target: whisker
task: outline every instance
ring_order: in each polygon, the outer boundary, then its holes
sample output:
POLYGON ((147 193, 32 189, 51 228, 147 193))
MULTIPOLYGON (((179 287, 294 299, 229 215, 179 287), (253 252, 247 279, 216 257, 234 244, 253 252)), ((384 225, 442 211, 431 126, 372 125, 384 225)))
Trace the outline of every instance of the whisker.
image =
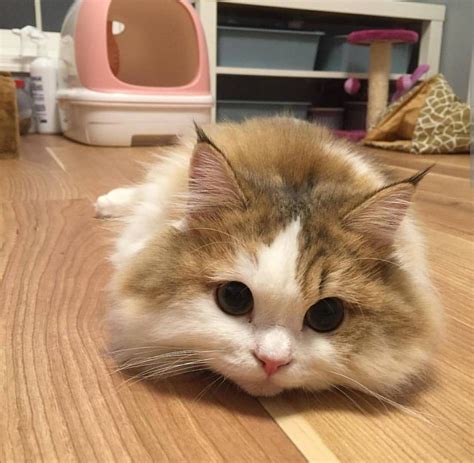
POLYGON ((167 360, 165 359, 176 357, 176 361, 190 357, 196 354, 184 354, 180 352, 178 353, 172 352, 174 353, 159 354, 155 356, 148 357, 142 358, 132 358, 127 360, 123 362, 121 366, 115 370, 116 372, 128 369, 132 369, 141 367, 151 363, 158 363, 162 360, 167 360))
POLYGON ((334 389, 343 395, 360 411, 363 415, 367 415, 366 411, 346 392, 342 389, 337 386, 332 386, 331 389, 334 389))
POLYGON ((220 375, 219 375, 205 387, 203 389, 193 400, 193 402, 198 402, 203 396, 204 398, 205 393, 210 390, 211 387, 216 384, 216 382, 222 379, 223 377, 220 375))
MULTIPOLYGON (((155 355, 150 356, 145 352, 143 352, 143 356, 140 352, 134 352, 131 357, 122 362, 125 363, 135 361, 140 361, 142 358, 146 360, 151 359, 156 359, 172 357, 179 356, 189 356, 196 355, 218 353, 222 351, 218 350, 201 350, 188 349, 184 350, 166 350, 165 352, 160 352, 155 355), (145 358, 144 355, 148 355, 145 358)), ((115 351, 114 356, 118 357, 121 351, 115 351)), ((155 346, 155 350, 161 350, 165 349, 163 346, 161 349, 155 346)), ((124 353, 128 352, 125 349, 123 352, 124 353)), ((171 349, 168 346, 166 349, 171 349)))
POLYGON ((146 372, 150 371, 154 374, 159 375, 164 375, 168 372, 185 367, 192 366, 197 366, 203 364, 208 364, 209 358, 204 360, 194 361, 179 363, 160 365, 155 365, 144 371, 146 372))
POLYGON ((196 363, 208 361, 215 352, 220 352, 216 350, 203 350, 199 351, 193 350, 180 351, 162 352, 155 355, 151 355, 143 356, 139 354, 124 361, 115 369, 114 373, 126 370, 136 369, 154 364, 153 366, 164 366, 169 367, 190 360, 196 363))
MULTIPOLYGON (((367 399, 367 397, 371 397, 371 396, 361 391, 358 391, 354 389, 351 389, 351 393, 355 395, 369 407, 374 407, 367 399)), ((388 414, 389 410, 387 406, 386 403, 377 398, 379 404, 380 403, 383 407, 384 409, 388 414)))
POLYGON ((191 231, 211 231, 222 234, 229 237, 230 238, 243 246, 243 242, 240 239, 233 235, 227 232, 218 229, 207 227, 194 227, 189 229, 191 231))
POLYGON ((363 390, 370 395, 380 400, 409 415, 419 419, 431 425, 435 425, 432 422, 420 413, 414 411, 407 407, 372 390, 363 384, 359 382, 354 379, 340 373, 331 370, 331 373, 344 378, 352 382, 357 385, 363 390))
POLYGON ((160 350, 173 349, 174 352, 198 352, 196 353, 205 352, 219 352, 223 349, 192 349, 188 346, 181 346, 173 344, 154 344, 154 345, 135 347, 119 349, 109 351, 111 354, 130 351, 133 350, 142 350, 153 349, 160 350))
POLYGON ((377 258, 365 257, 361 257, 363 258, 357 258, 352 261, 362 261, 364 260, 377 261, 390 264, 395 266, 401 269, 403 269, 401 265, 397 262, 385 259, 377 258))
POLYGON ((207 243, 191 250, 191 253, 194 253, 198 251, 207 247, 213 246, 221 244, 234 244, 234 242, 232 241, 216 241, 208 243, 207 243))
POLYGON ((207 364, 205 363, 197 363, 193 362, 192 364, 169 366, 166 368, 160 369, 155 367, 140 372, 128 379, 121 383, 119 389, 126 385, 130 386, 139 382, 152 379, 165 378, 170 378, 174 376, 197 371, 203 371, 208 369, 207 364))
POLYGON ((110 350, 106 352, 111 355, 118 353, 133 351, 149 350, 153 349, 157 349, 157 347, 155 346, 142 346, 140 347, 133 347, 120 349, 110 350))
POLYGON ((352 295, 351 296, 349 300, 348 298, 348 302, 350 302, 350 304, 355 305, 358 309, 360 313, 364 318, 366 315, 359 301, 352 295))
POLYGON ((228 379, 225 375, 221 375, 222 380, 220 381, 222 382, 218 383, 214 391, 214 393, 218 393, 217 392, 221 386, 227 382, 228 384, 228 379))
POLYGON ((161 378, 166 379, 179 375, 186 373, 198 371, 203 371, 208 369, 207 364, 203 364, 199 365, 194 363, 193 365, 181 366, 163 371, 159 370, 151 370, 146 374, 142 375, 142 378, 147 379, 154 379, 156 380, 161 378))

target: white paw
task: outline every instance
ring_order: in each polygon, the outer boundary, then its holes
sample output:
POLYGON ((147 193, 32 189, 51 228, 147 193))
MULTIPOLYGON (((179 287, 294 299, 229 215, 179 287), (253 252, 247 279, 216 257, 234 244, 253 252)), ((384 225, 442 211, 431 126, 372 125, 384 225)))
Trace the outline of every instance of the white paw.
POLYGON ((112 190, 108 193, 97 198, 95 205, 96 217, 102 218, 113 217, 120 217, 124 215, 131 205, 134 193, 134 188, 119 188, 112 190))

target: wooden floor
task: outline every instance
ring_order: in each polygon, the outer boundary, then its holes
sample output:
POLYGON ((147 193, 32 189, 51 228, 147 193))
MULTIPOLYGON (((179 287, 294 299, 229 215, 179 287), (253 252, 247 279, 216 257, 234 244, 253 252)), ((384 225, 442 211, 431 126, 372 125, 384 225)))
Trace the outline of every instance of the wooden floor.
POLYGON ((295 462, 306 461, 431 461, 469 462, 474 460, 474 422, 473 243, 473 192, 469 183, 469 156, 423 156, 373 151, 373 155, 389 164, 400 177, 407 176, 436 160, 437 165, 421 185, 415 204, 427 230, 432 273, 446 308, 446 338, 440 345, 435 374, 429 383, 394 406, 354 392, 314 394, 292 393, 277 398, 258 401, 228 385, 209 387, 207 377, 185 377, 155 385, 127 382, 104 355, 105 341, 102 321, 107 305, 107 283, 111 274, 107 258, 111 238, 103 222, 93 218, 93 201, 97 195, 141 178, 141 168, 135 161, 150 158, 152 148, 119 149, 86 147, 55 137, 29 136, 23 141, 21 160, 0 160, 0 378, 2 389, 0 396, 0 461, 120 461, 203 461, 295 462))

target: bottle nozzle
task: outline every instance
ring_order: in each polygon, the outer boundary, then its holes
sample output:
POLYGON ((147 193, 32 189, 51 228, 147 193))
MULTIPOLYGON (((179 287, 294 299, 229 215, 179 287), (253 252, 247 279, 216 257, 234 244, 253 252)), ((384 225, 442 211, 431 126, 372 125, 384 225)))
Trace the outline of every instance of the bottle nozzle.
POLYGON ((47 38, 45 34, 37 29, 36 28, 32 28, 29 32, 29 36, 31 40, 35 43, 36 43, 37 47, 38 56, 47 56, 47 52, 46 43, 47 38))
POLYGON ((28 25, 20 29, 16 28, 12 29, 12 33, 19 36, 20 38, 20 56, 22 57, 24 56, 25 46, 25 42, 27 38, 31 38, 33 33, 37 32, 41 34, 41 32, 34 27, 30 25, 28 25))

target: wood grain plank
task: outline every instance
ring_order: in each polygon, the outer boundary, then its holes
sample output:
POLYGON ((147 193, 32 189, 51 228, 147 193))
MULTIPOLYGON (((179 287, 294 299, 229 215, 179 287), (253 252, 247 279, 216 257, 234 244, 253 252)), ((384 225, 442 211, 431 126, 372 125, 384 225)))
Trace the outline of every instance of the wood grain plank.
POLYGON ((391 166, 395 166, 412 169, 418 171, 427 167, 433 165, 432 173, 435 173, 469 179, 470 169, 469 162, 467 162, 469 155, 464 154, 454 155, 419 155, 408 153, 393 152, 371 148, 364 148, 366 155, 370 158, 374 158, 386 165, 391 166))
POLYGON ((79 188, 83 196, 94 202, 98 196, 118 187, 125 186, 142 180, 146 171, 143 164, 152 160, 158 149, 151 147, 98 147, 86 146, 56 137, 46 137, 39 140, 44 149, 48 149, 59 161, 63 165, 65 170, 79 188))
MULTIPOLYGON (((454 160, 455 169, 445 169, 442 164, 422 182, 417 193, 415 207, 425 227, 429 261, 434 282, 437 287, 446 312, 445 322, 446 332, 435 361, 431 380, 406 396, 397 398, 401 405, 393 407, 361 393, 346 390, 319 394, 309 397, 303 393, 287 394, 277 399, 281 407, 289 407, 297 411, 295 421, 304 417, 306 422, 340 461, 472 461, 474 453, 474 435, 472 423, 474 418, 474 345, 473 341, 474 315, 472 304, 474 297, 474 263, 472 190, 467 179, 469 160, 467 155, 454 160)), ((375 153, 401 178, 410 175, 423 166, 414 164, 411 156, 400 153, 375 153)), ((423 159, 423 163, 429 163, 430 159, 423 159)), ((304 447, 300 447, 307 458, 304 447)))
MULTIPOLYGON (((474 200, 474 193, 471 187, 469 179, 438 174, 432 172, 424 178, 422 182, 419 185, 419 191, 428 192, 441 195, 445 198, 453 199, 471 202, 474 200)), ((415 170, 407 168, 395 166, 390 166, 390 169, 398 179, 408 178, 414 174, 415 170)))
POLYGON ((52 161, 48 162, 49 157, 45 150, 38 148, 35 153, 45 161, 40 163, 37 159, 28 159, 24 157, 25 149, 20 150, 21 161, 17 159, 7 160, 2 160, 0 164, 0 201, 7 200, 26 200, 73 199, 80 196, 80 190, 74 181, 72 177, 62 170, 52 161))
POLYGON ((114 367, 104 355, 103 315, 108 303, 105 289, 110 275, 110 269, 106 259, 108 244, 100 222, 92 218, 93 212, 89 200, 63 201, 14 201, 1 203, 3 220, 7 223, 9 232, 2 235, 2 266, 4 270, 0 290, 2 356, 0 360, 3 390, 0 405, 4 412, 1 431, 3 454, 0 461, 174 461, 194 459, 198 461, 227 461, 239 454, 239 461, 303 461, 301 455, 256 400, 234 389, 216 388, 199 400, 195 399, 210 382, 206 377, 191 377, 156 385, 144 384, 122 385, 127 378, 119 374, 110 374, 114 367))
POLYGON ((275 398, 263 398, 259 399, 266 409, 297 446, 309 462, 319 462, 334 463, 339 461, 338 459, 322 439, 315 428, 310 425, 303 414, 298 414, 289 402, 279 397, 275 398))
POLYGON ((415 207, 425 228, 431 271, 446 310, 446 335, 440 346, 431 380, 405 396, 397 398, 402 407, 394 407, 360 393, 346 390, 312 394, 292 391, 274 399, 261 400, 266 410, 257 401, 227 383, 214 387, 195 400, 212 381, 205 375, 190 375, 156 384, 127 382, 127 377, 113 371, 115 367, 104 353, 107 340, 102 319, 109 303, 106 290, 111 271, 106 260, 110 243, 109 226, 93 219, 92 202, 98 194, 140 179, 143 172, 139 162, 151 159, 153 148, 102 148, 81 146, 58 137, 32 136, 23 140, 21 159, 0 161, 0 379, 2 390, 0 397, 0 461, 304 461, 471 461, 474 454, 473 418, 474 414, 474 357, 472 300, 474 295, 473 196, 469 181, 469 161, 467 156, 418 156, 372 150, 370 154, 393 169, 394 174, 402 179, 436 160, 438 164, 418 188, 415 207))
POLYGON ((441 231, 448 232, 453 235, 467 239, 472 239, 474 231, 474 203, 470 201, 460 200, 446 197, 442 194, 426 192, 420 188, 415 197, 415 203, 414 208, 420 221, 426 228, 441 231))

